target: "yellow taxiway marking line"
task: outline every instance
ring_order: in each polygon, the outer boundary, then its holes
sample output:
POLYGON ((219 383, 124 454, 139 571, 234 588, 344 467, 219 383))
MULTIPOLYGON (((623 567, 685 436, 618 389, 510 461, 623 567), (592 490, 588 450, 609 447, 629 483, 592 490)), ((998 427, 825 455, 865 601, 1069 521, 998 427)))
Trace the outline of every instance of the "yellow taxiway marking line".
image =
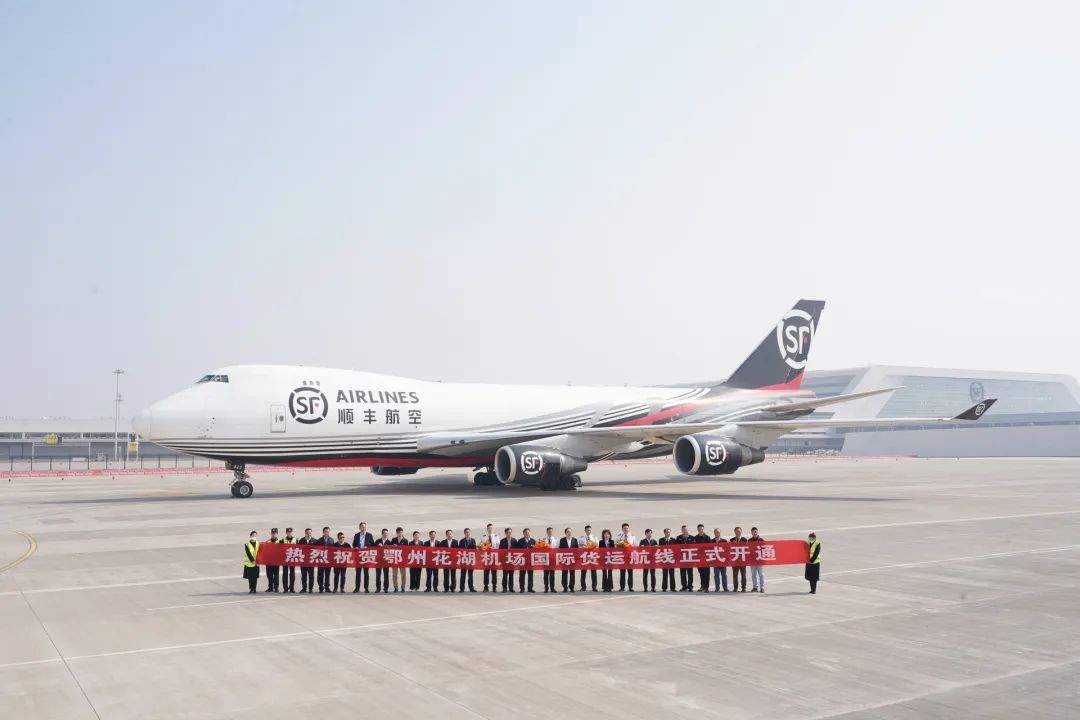
POLYGON ((26 560, 35 553, 38 546, 37 542, 30 534, 18 530, 14 531, 25 538, 28 542, 28 549, 18 558, 1 567, 0 568, 0 573, 3 573, 14 568, 26 560))

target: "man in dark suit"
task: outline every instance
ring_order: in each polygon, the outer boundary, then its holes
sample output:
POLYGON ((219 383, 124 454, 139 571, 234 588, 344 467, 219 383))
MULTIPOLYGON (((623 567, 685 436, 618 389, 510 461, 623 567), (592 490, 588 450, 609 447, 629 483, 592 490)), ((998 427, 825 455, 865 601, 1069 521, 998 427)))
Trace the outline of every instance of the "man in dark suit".
MULTIPOLYGON (((359 531, 354 535, 352 543, 352 548, 371 548, 374 544, 374 538, 367 530, 366 522, 359 522, 359 531)), ((364 592, 369 593, 369 568, 365 567, 357 567, 355 574, 355 584, 353 592, 359 594, 362 578, 364 592)))
MULTIPOLYGON (((473 570, 468 568, 463 567, 460 571, 458 586, 458 592, 463 593, 466 588, 466 580, 468 583, 468 589, 471 593, 475 592, 473 576, 473 570)), ((469 528, 465 528, 463 532, 463 537, 458 543, 459 548, 475 550, 477 546, 476 541, 472 536, 469 528)))
MULTIPOLYGON (((575 592, 575 585, 576 571, 563 569, 561 575, 562 592, 575 592)), ((578 541, 573 535, 571 528, 564 529, 564 537, 560 539, 558 547, 561 549, 575 549, 579 547, 578 541)))
MULTIPOLYGON (((387 594, 390 582, 390 569, 386 566, 375 568, 376 580, 376 593, 380 591, 387 594)), ((389 534, 388 527, 381 530, 380 538, 376 539, 374 543, 374 547, 388 546, 396 544, 389 534)))
MULTIPOLYGON (((655 568, 651 566, 642 569, 644 592, 650 592, 650 581, 651 583, 651 592, 656 592, 656 585, 655 568)), ((653 538, 653 531, 650 529, 646 529, 645 536, 640 542, 640 547, 649 547, 658 545, 658 541, 653 538)))
MULTIPOLYGON (((330 566, 320 566, 317 571, 317 580, 320 593, 330 592, 331 570, 330 566)), ((327 547, 335 545, 335 540, 331 535, 329 526, 323 528, 321 537, 316 540, 315 544, 321 546, 327 547)))
MULTIPOLYGON (((523 569, 518 572, 518 593, 525 593, 527 583, 527 592, 534 593, 533 586, 533 571, 523 569)), ((521 539, 517 541, 517 548, 525 550, 531 548, 535 545, 535 541, 531 536, 530 528, 525 528, 521 539)))
MULTIPOLYGON (((681 582, 680 591, 693 592, 693 581, 694 573, 693 568, 680 568, 680 580, 681 582)), ((687 525, 682 525, 680 535, 676 537, 675 544, 693 544, 694 540, 693 536, 689 534, 687 525)))
MULTIPOLYGON (((664 567, 661 572, 662 574, 662 592, 669 592, 667 591, 676 592, 675 570, 671 567, 664 567)), ((671 528, 665 528, 663 532, 663 537, 658 540, 658 545, 663 546, 676 544, 675 538, 671 537, 671 528)))
MULTIPOLYGON (((456 588, 456 571, 451 567, 443 568, 443 592, 453 593, 456 588)), ((445 532, 445 539, 439 542, 439 546, 445 548, 454 548, 458 547, 458 541, 454 539, 452 530, 448 529, 445 532)))
MULTIPOLYGON (((422 568, 412 567, 409 570, 409 589, 412 591, 419 591, 421 582, 422 568)), ((413 531, 411 540, 407 544, 414 547, 420 547, 424 545, 423 539, 421 540, 419 531, 413 531)))
MULTIPOLYGON (((306 593, 310 594, 314 590, 315 584, 315 571, 313 566, 305 565, 300 570, 302 586, 301 593, 306 593)), ((297 541, 297 545, 314 545, 318 544, 317 538, 312 537, 312 528, 306 528, 304 536, 297 541)))
MULTIPOLYGON (((503 550, 508 550, 516 548, 516 541, 513 537, 512 528, 508 527, 504 529, 504 536, 499 542, 498 549, 503 550)), ((502 577, 502 593, 513 593, 513 571, 504 566, 502 577)))
MULTIPOLYGON (((700 584, 699 592, 703 592, 707 593, 709 585, 710 568, 706 567, 699 567, 698 569, 700 584)), ((705 527, 702 523, 697 526, 697 535, 694 536, 693 541, 695 544, 704 545, 712 542, 711 538, 705 531, 705 527)))
MULTIPOLYGON (((438 569, 434 567, 427 567, 425 574, 425 592, 438 592, 438 569)), ((430 530, 428 534, 428 538, 424 545, 431 548, 437 547, 441 544, 436 538, 436 531, 430 530)))

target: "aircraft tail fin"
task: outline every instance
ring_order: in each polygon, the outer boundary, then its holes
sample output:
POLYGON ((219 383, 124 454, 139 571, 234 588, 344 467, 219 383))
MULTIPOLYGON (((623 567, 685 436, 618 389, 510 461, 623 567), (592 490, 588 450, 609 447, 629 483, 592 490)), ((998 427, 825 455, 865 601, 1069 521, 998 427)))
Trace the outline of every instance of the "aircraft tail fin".
POLYGON ((824 305, 824 301, 802 299, 784 315, 753 352, 721 386, 725 387, 753 389, 796 389, 800 386, 809 355, 810 349, 824 305))

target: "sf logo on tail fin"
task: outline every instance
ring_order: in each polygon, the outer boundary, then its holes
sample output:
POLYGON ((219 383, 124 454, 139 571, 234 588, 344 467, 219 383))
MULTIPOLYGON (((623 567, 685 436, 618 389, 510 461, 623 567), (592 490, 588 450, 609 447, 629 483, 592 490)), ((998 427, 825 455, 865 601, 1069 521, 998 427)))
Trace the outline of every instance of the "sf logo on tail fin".
POLYGON ((800 370, 806 367, 809 352, 815 330, 813 318, 807 312, 797 309, 792 309, 779 321, 776 327, 776 335, 778 346, 786 364, 794 369, 800 370))

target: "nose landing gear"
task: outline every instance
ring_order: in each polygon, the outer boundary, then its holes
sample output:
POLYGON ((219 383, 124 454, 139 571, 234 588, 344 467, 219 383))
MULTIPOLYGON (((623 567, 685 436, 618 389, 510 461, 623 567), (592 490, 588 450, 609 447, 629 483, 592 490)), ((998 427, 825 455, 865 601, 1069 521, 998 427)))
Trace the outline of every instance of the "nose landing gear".
POLYGON ((246 472, 244 463, 233 463, 229 462, 226 467, 233 470, 234 478, 230 483, 232 497, 245 499, 251 497, 253 493, 253 486, 249 481, 250 475, 246 472))

